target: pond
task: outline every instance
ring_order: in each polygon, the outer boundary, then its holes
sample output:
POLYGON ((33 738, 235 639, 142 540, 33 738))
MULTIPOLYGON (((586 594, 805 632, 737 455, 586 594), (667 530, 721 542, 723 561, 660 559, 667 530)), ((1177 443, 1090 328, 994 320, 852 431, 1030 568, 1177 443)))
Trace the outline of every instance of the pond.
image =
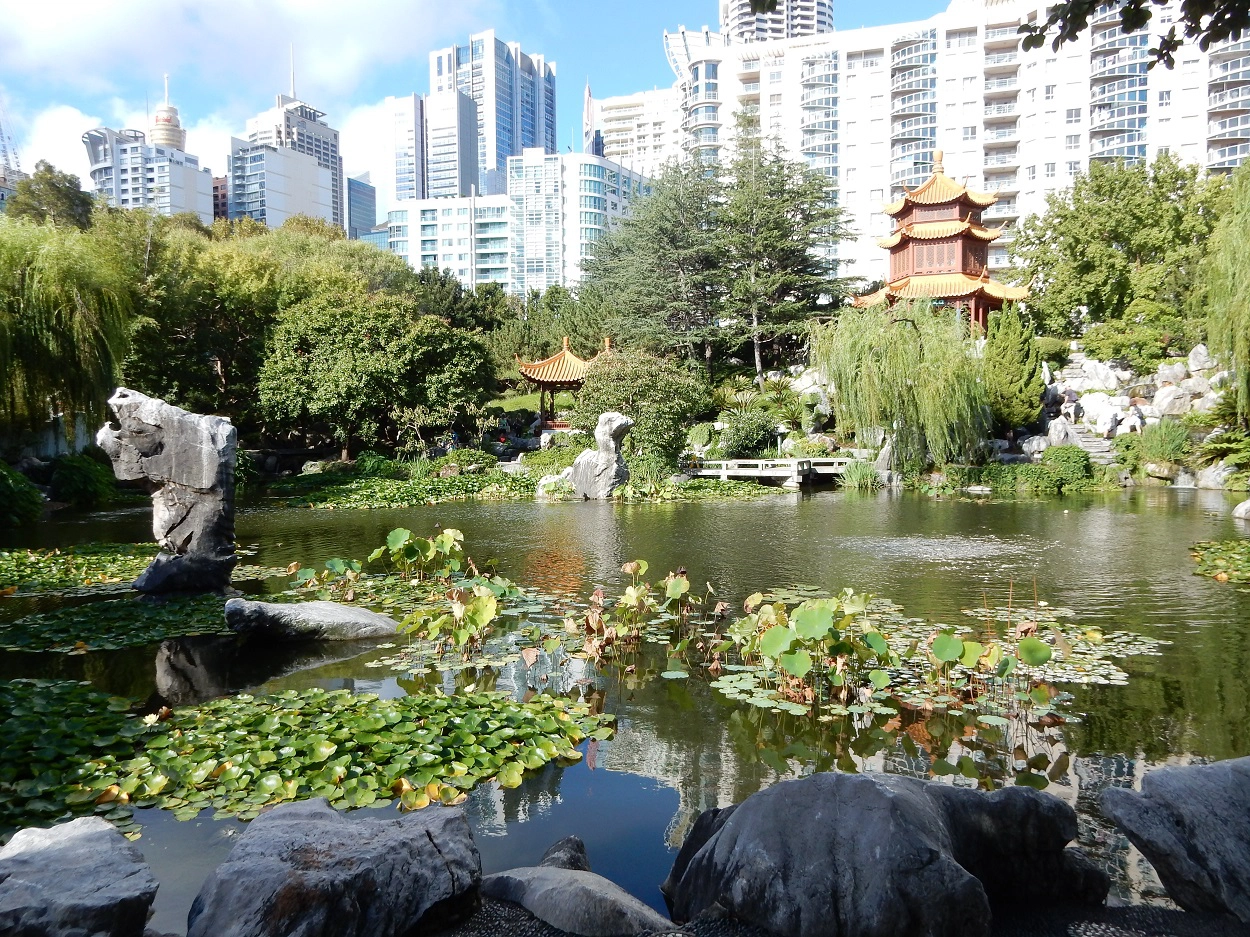
MULTIPOLYGON (((646 558, 652 580, 685 566, 694 592, 707 583, 735 609, 752 592, 803 586, 836 592, 846 586, 890 599, 910 615, 967 628, 967 609, 1044 603, 1072 609, 1081 625, 1164 640, 1158 654, 1117 660, 1129 677, 1125 685, 1068 685, 1067 721, 1032 738, 1001 740, 1000 747, 1044 748, 1049 791, 1075 805, 1081 818, 1081 841, 1113 872, 1113 893, 1130 901, 1156 900, 1161 893, 1149 869, 1097 812, 1097 793, 1108 784, 1128 785, 1156 764, 1250 755, 1250 596, 1244 588, 1192 575, 1191 543, 1240 536, 1226 494, 1194 490, 1144 489, 1130 492, 1032 500, 931 498, 916 494, 831 492, 780 494, 749 502, 620 505, 460 502, 393 511, 323 511, 259 505, 241 511, 236 528, 240 544, 256 548, 247 562, 272 566, 366 556, 394 527, 461 529, 469 555, 518 583, 555 595, 617 589, 628 580, 621 564, 646 558)), ((975 746, 965 730, 932 719, 905 727, 869 718, 854 739, 828 739, 833 730, 811 720, 750 707, 716 692, 705 673, 685 680, 660 680, 664 649, 644 644, 635 669, 539 668, 491 675, 497 689, 557 691, 588 699, 618 718, 615 738, 581 745, 585 758, 571 767, 546 766, 512 789, 481 784, 466 802, 488 872, 535 861, 547 845, 572 832, 585 839, 593 868, 660 909, 659 887, 688 828, 700 810, 737 801, 775 780, 825 766, 930 774, 926 749, 975 746)), ((387 650, 357 645, 315 649, 295 647, 261 657, 239 651, 233 639, 203 637, 141 648, 76 655, 0 652, 0 677, 53 676, 88 679, 108 693, 146 697, 174 683, 191 697, 253 689, 343 688, 393 697, 437 685, 452 692, 484 677, 480 671, 414 674, 392 669, 387 650)), ((141 848, 162 879, 153 926, 180 932, 195 891, 243 827, 236 820, 176 820, 170 812, 138 810, 141 848)), ((56 519, 0 546, 55 546, 90 541, 143 541, 150 536, 146 509, 56 519)), ((0 622, 49 606, 49 599, 0 599, 0 622)))

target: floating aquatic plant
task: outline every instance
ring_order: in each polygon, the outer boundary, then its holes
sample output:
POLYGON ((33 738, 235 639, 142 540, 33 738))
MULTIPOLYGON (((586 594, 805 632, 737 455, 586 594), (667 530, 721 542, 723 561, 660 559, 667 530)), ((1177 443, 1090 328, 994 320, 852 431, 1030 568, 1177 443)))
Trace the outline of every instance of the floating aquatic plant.
POLYGON ((7 729, 0 747, 0 822, 9 827, 75 813, 96 813, 114 822, 132 836, 139 832, 131 817, 134 808, 159 807, 172 810, 178 819, 189 819, 212 807, 218 815, 253 819, 267 804, 322 796, 342 809, 399 803, 402 809, 420 809, 432 803, 457 804, 475 784, 493 779, 506 788, 520 785, 523 773, 553 761, 577 761, 581 756, 574 746, 587 737, 609 738, 611 717, 591 714, 586 707, 552 696, 520 704, 498 694, 474 693, 453 696, 423 694, 387 700, 320 688, 265 696, 242 695, 140 718, 127 713, 131 701, 106 697, 82 685, 42 681, 17 681, 0 685, 0 716, 7 729))
POLYGON ((1250 582, 1250 538, 1221 541, 1206 541, 1195 543, 1191 549, 1191 556, 1196 562, 1195 574, 1208 576, 1220 582, 1250 582))
POLYGON ((26 651, 57 651, 72 654, 153 644, 169 638, 193 635, 230 633, 223 615, 223 597, 215 595, 192 597, 176 597, 158 600, 130 597, 91 602, 27 616, 14 622, 0 624, 0 649, 26 651))

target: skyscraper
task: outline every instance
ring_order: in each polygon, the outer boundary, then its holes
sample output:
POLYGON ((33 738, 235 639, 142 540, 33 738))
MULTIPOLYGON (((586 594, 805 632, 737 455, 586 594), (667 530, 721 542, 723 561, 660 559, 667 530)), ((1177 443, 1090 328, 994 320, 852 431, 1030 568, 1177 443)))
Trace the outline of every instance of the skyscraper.
POLYGON ((339 131, 330 127, 324 120, 325 114, 294 96, 294 81, 291 95, 278 94, 275 106, 248 120, 246 128, 247 141, 251 143, 290 149, 312 157, 330 172, 330 180, 332 212, 330 220, 336 225, 345 226, 343 171, 339 142, 339 131))
POLYGON ((518 43, 499 40, 492 29, 470 36, 469 45, 444 48, 430 53, 430 88, 433 93, 455 89, 469 95, 477 106, 479 193, 494 194, 506 191, 507 157, 521 154, 525 148, 539 147, 548 153, 556 152, 556 115, 555 64, 547 62, 544 56, 523 53, 518 43))
POLYGON ((426 169, 425 112, 424 101, 421 95, 415 93, 399 97, 387 97, 387 103, 393 115, 393 125, 395 169, 395 200, 405 200, 424 198, 426 194, 426 169))
POLYGON ((178 111, 168 100, 168 80, 164 103, 157 108, 149 142, 144 133, 137 130, 114 130, 102 127, 86 132, 82 138, 91 165, 90 174, 96 193, 104 195, 111 206, 123 208, 146 208, 166 216, 190 212, 197 215, 204 223, 211 223, 213 216, 213 182, 211 171, 200 168, 198 158, 185 152, 186 131, 181 128, 178 111))
POLYGON ((347 212, 348 218, 347 235, 350 240, 360 240, 362 235, 371 232, 377 223, 376 189, 371 183, 370 173, 366 172, 358 176, 349 178, 347 182, 347 212))
POLYGON ((733 41, 745 42, 802 37, 834 31, 833 0, 778 0, 777 9, 770 13, 753 13, 750 0, 720 0, 720 31, 733 41))
POLYGON ((333 212, 332 177, 330 170, 313 156, 299 152, 293 148, 246 141, 233 137, 229 173, 229 219, 233 221, 247 216, 274 229, 290 217, 299 213, 331 221, 333 212))
POLYGON ((468 196, 480 192, 477 153, 477 109, 472 99, 466 94, 454 90, 431 93, 425 100, 426 178, 426 197, 468 196))

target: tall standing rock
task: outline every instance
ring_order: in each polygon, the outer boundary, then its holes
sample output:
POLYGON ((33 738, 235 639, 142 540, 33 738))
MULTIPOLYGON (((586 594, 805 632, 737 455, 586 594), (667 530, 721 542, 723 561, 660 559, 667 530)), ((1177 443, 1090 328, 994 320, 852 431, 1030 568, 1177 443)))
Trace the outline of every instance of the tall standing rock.
POLYGON ((121 388, 108 400, 120 427, 104 426, 97 435, 97 442, 111 458, 116 477, 122 480, 144 480, 152 491, 154 535, 162 550, 134 583, 134 589, 147 593, 223 591, 228 585, 236 559, 234 551, 234 475, 236 459, 236 431, 227 418, 194 414, 132 390, 121 388))
POLYGON ((632 419, 618 412, 609 411, 600 415, 595 431, 596 450, 586 449, 577 458, 572 468, 571 479, 576 498, 603 500, 610 498, 614 490, 629 481, 629 470, 621 453, 621 442, 634 424, 632 419))

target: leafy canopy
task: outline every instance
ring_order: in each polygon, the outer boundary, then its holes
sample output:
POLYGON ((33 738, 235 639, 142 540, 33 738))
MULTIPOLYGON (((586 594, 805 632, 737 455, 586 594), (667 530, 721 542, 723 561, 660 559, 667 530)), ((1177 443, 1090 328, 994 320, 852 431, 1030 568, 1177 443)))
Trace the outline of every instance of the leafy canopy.
POLYGON ((1207 325, 1212 351, 1225 358, 1233 370, 1237 417, 1244 425, 1250 418, 1250 266, 1246 262, 1246 246, 1250 241, 1250 164, 1244 164, 1232 175, 1230 207, 1216 227, 1210 240, 1209 251, 1199 271, 1199 293, 1207 311, 1207 325))
POLYGON ((990 407, 996 420, 1009 429, 1031 425, 1040 417, 1043 390, 1040 355, 1030 330, 1026 328, 1015 306, 1011 305, 991 314, 983 362, 986 390, 990 407))
POLYGON ((87 229, 91 224, 93 203, 90 195, 82 191, 78 177, 58 170, 49 162, 40 160, 31 176, 18 182, 7 204, 6 213, 10 218, 31 220, 37 223, 49 223, 87 229))

